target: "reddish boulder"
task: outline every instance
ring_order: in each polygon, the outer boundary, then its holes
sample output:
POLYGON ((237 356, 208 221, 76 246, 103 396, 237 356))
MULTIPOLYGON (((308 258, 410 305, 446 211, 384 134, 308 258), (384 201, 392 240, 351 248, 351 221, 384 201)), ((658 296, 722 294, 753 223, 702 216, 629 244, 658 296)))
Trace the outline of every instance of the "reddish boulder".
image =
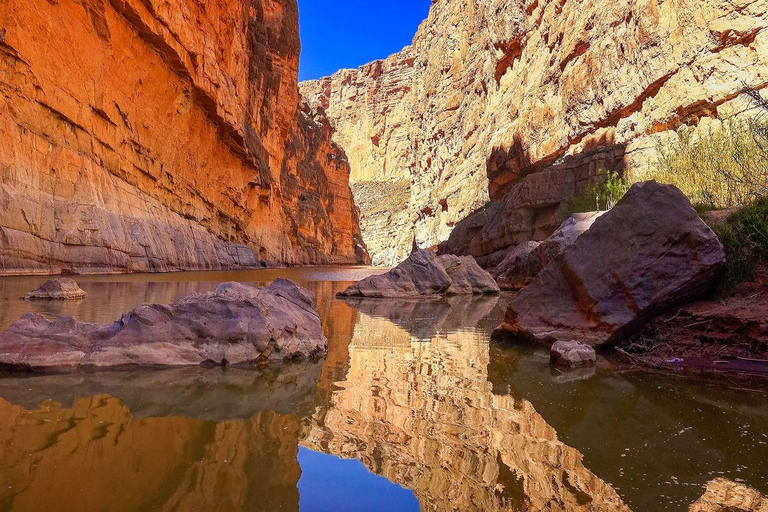
POLYGON ((511 249, 505 258, 496 268, 493 273, 502 289, 519 290, 528 284, 553 260, 590 228, 596 219, 600 217, 604 212, 576 213, 563 223, 548 239, 541 243, 529 242, 522 244, 511 249))
POLYGON ((654 182, 635 184, 617 206, 596 221, 590 229, 545 268, 510 304, 504 322, 496 332, 547 343, 578 340, 594 346, 611 345, 635 331, 653 317, 675 305, 696 299, 711 289, 725 266, 725 252, 717 236, 699 217, 687 198, 676 188, 654 182))
POLYGON ((474 258, 470 256, 461 257, 452 255, 442 255, 437 258, 453 282, 445 294, 450 295, 489 294, 499 293, 500 289, 498 285, 491 275, 480 267, 474 258))
POLYGON ((70 317, 62 317, 52 322, 37 314, 27 314, 0 335, 0 365, 13 368, 49 369, 54 368, 74 369, 79 367, 168 366, 247 364, 311 357, 327 352, 327 343, 311 293, 288 280, 280 279, 269 286, 258 289, 237 283, 220 284, 214 292, 204 294, 192 293, 169 305, 142 304, 111 325, 81 323, 70 317))

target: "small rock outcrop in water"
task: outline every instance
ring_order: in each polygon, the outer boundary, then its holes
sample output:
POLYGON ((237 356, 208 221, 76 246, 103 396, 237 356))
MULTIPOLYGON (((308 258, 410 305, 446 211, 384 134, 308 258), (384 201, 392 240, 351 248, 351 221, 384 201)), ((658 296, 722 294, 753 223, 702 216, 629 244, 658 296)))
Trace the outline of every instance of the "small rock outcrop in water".
POLYGON ((40 369, 55 368, 142 366, 181 366, 207 364, 243 364, 310 357, 327 352, 327 343, 311 293, 288 280, 280 279, 269 286, 258 289, 237 283, 220 284, 214 292, 204 294, 192 293, 169 305, 142 304, 111 325, 79 323, 70 317, 62 317, 52 322, 37 314, 27 314, 0 335, 0 364, 11 367, 40 369))
POLYGON ((596 221, 592 227, 541 272, 510 304, 504 322, 497 332, 544 342, 581 340, 593 345, 610 345, 638 329, 646 321, 676 304, 696 299, 711 289, 724 267, 725 252, 717 236, 699 217, 686 197, 676 188, 651 182, 635 184, 617 206, 596 221))
POLYGON ((85 298, 88 294, 82 290, 74 280, 66 278, 49 280, 37 289, 21 297, 24 300, 72 300, 85 298))
POLYGON ((422 249, 415 252, 405 261, 393 270, 384 274, 369 277, 351 286, 338 295, 344 297, 398 298, 414 298, 426 296, 476 294, 499 293, 499 288, 491 276, 477 265, 472 257, 459 257, 448 255, 438 257, 431 251, 422 249))
POLYGON ((491 271, 502 289, 518 290, 530 283, 544 268, 591 227, 595 220, 605 212, 576 213, 567 220, 545 241, 541 243, 531 242, 524 243, 510 249, 502 262, 491 271))
POLYGON ((550 353, 550 361, 556 365, 572 368, 595 365, 596 361, 596 353, 594 348, 584 343, 569 341, 558 341, 552 347, 550 353))

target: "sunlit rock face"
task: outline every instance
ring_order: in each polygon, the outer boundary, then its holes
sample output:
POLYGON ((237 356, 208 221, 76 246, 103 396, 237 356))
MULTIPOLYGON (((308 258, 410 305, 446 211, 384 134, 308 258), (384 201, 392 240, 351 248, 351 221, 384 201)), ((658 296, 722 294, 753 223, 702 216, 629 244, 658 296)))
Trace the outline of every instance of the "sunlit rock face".
POLYGON ((360 237, 357 213, 348 184, 349 166, 342 150, 331 141, 328 123, 321 112, 301 103, 297 86, 299 49, 298 18, 296 0, 217 2, 132 0, 61 2, 8 0, 0 6, 0 273, 68 270, 85 272, 236 268, 259 265, 261 261, 289 263, 351 263, 368 261, 360 237))
POLYGON ((218 423, 181 417, 138 418, 118 399, 104 395, 79 400, 68 408, 52 401, 30 411, 0 399, 0 430, 3 434, 3 449, 0 453, 0 509, 19 511, 62 510, 97 511, 110 503, 110 510, 278 510, 297 510, 299 497, 296 485, 302 472, 296 459, 299 425, 295 418, 265 410, 250 419, 218 423))
POLYGON ((731 511, 754 512, 768 512, 768 499, 755 490, 743 484, 722 478, 718 478, 709 483, 703 496, 690 507, 689 512, 727 512, 731 511))
MULTIPOLYGON (((350 368, 345 378, 335 383, 327 412, 318 411, 302 444, 308 448, 362 461, 369 469, 415 492, 423 510, 628 510, 613 488, 585 468, 580 453, 558 441, 556 433, 527 401, 493 394, 487 378, 488 346, 483 336, 465 332, 441 335, 441 323, 435 324, 430 343, 416 341, 410 333, 386 319, 361 314, 350 347, 350 368)), ((391 316, 385 311, 378 311, 383 316, 391 316)))
MULTIPOLYGON (((683 125, 706 127, 714 120, 745 109, 740 95, 745 83, 760 89, 768 82, 768 38, 765 0, 673 0, 601 0, 542 2, 537 0, 435 1, 411 46, 385 60, 300 85, 304 94, 313 102, 324 105, 337 132, 334 138, 347 152, 351 162, 353 187, 362 211, 363 232, 375 262, 394 264, 404 258, 414 243, 426 248, 446 239, 455 224, 491 199, 498 200, 526 175, 543 170, 566 155, 583 156, 558 179, 563 194, 573 193, 574 181, 602 170, 640 172, 652 161, 657 141, 683 125), (407 195, 408 214, 402 201, 387 201, 380 193, 389 189, 393 198, 407 195), (397 219, 388 226, 382 219, 397 219)), ((559 219, 531 221, 528 228, 541 228, 540 241, 558 227, 559 219)), ((531 212, 552 217, 552 202, 540 201, 531 212)))

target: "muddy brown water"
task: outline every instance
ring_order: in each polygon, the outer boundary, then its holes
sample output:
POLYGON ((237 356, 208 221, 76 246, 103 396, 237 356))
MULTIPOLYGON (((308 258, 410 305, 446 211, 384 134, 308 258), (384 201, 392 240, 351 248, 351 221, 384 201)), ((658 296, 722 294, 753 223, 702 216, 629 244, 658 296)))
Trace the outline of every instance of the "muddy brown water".
POLYGON ((768 492, 768 395, 655 374, 619 374, 603 369, 564 374, 549 367, 546 353, 534 347, 490 344, 490 333, 501 319, 508 296, 427 301, 339 301, 334 294, 376 270, 360 268, 314 268, 259 271, 80 277, 76 279, 89 296, 83 301, 59 303, 25 302, 17 298, 45 281, 43 277, 0 278, 0 329, 32 310, 50 316, 71 315, 83 321, 110 322, 142 302, 170 302, 187 292, 212 290, 224 280, 263 285, 282 275, 310 288, 316 295, 331 351, 323 361, 274 366, 261 370, 188 368, 157 371, 138 370, 39 376, 0 375, 0 510, 28 511, 243 510, 593 510, 683 511, 702 494, 704 484, 720 475, 768 492))

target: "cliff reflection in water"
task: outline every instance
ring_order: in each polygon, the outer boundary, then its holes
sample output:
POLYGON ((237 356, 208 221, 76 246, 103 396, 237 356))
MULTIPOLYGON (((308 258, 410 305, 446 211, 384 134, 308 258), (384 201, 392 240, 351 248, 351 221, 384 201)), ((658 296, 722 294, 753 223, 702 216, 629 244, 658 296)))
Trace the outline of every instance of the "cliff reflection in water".
POLYGON ((549 510, 626 509, 614 490, 584 467, 580 453, 558 441, 555 432, 526 400, 493 395, 488 378, 488 331, 494 325, 498 299, 468 299, 402 304, 379 301, 348 304, 328 298, 338 285, 317 292, 332 349, 325 363, 304 363, 260 371, 188 369, 1 378, 0 388, 0 510, 32 511, 45 510, 296 510, 299 505, 298 483, 302 471, 297 459, 299 446, 344 458, 357 458, 373 472, 416 493, 423 509, 452 510, 549 510))
POLYGON ((494 395, 487 377, 489 358, 487 330, 470 328, 481 323, 495 307, 495 301, 456 299, 449 302, 400 303, 392 301, 365 301, 352 303, 362 311, 349 347, 350 368, 345 378, 335 383, 328 407, 318 410, 301 445, 308 448, 362 461, 370 470, 415 491, 424 510, 628 510, 614 490, 584 467, 580 453, 558 441, 556 433, 526 400, 494 395), (457 333, 452 322, 459 322, 465 328, 457 333), (427 338, 429 343, 415 341, 427 338))

